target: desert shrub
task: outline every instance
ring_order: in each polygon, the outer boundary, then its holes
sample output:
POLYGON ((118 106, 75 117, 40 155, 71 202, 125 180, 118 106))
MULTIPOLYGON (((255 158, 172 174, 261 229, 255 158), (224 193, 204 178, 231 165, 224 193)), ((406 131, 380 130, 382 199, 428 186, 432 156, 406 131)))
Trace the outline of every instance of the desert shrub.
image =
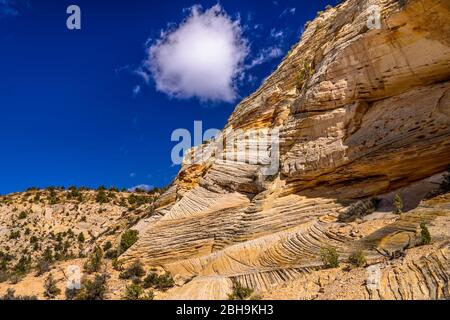
POLYGON ((21 211, 18 216, 18 219, 23 220, 21 219, 26 219, 28 215, 25 211, 21 211))
POLYGON ((72 238, 74 238, 75 235, 72 229, 69 229, 67 232, 67 237, 72 238))
POLYGON ((117 258, 115 258, 114 260, 113 258, 112 265, 113 269, 117 271, 122 271, 123 269, 123 267, 124 261, 117 258))
POLYGON ((237 281, 233 281, 233 284, 232 293, 228 294, 228 299, 231 300, 243 300, 247 299, 253 294, 253 290, 244 286, 239 282, 237 281))
POLYGON ((15 294, 15 290, 11 288, 8 288, 7 291, 4 296, 0 298, 0 300, 38 300, 36 296, 16 296, 15 294))
POLYGON ((16 272, 11 272, 9 275, 9 282, 12 284, 18 284, 23 278, 24 274, 20 274, 16 272))
POLYGON ((139 234, 137 230, 131 230, 131 229, 126 231, 122 234, 119 246, 119 254, 121 254, 127 251, 133 244, 137 242, 139 234))
POLYGON ((29 272, 29 271, 31 267, 31 258, 27 256, 22 256, 14 267, 14 272, 18 275, 24 275, 29 272))
POLYGON ((152 272, 153 273, 148 274, 143 281, 143 287, 146 289, 154 287, 158 281, 158 276, 156 273, 152 272))
POLYGON ((41 199, 41 197, 39 193, 36 193, 33 199, 33 200, 35 203, 39 203, 41 199))
POLYGON ((145 291, 140 285, 133 283, 127 286, 126 285, 125 291, 123 297, 124 300, 152 300, 154 299, 154 295, 152 291, 146 292, 145 291))
POLYGON ((105 258, 108 259, 112 260, 113 259, 117 258, 118 254, 116 249, 109 249, 109 250, 105 252, 105 258))
POLYGON ((42 255, 42 259, 48 261, 50 263, 52 263, 54 260, 54 256, 51 248, 50 247, 46 247, 46 248, 42 255))
POLYGON ((4 270, 0 270, 0 283, 1 283, 5 282, 9 280, 9 274, 8 272, 4 270))
POLYGON ((103 246, 103 251, 105 251, 105 252, 112 248, 113 245, 112 245, 111 241, 107 241, 103 246))
POLYGON ((7 253, 4 253, 0 251, 0 271, 7 271, 9 262, 13 260, 14 258, 13 256, 7 253))
POLYGON ((56 286, 57 282, 54 278, 52 274, 48 274, 50 275, 45 279, 44 288, 44 296, 51 299, 55 298, 55 297, 61 293, 61 290, 56 286))
POLYGON ((122 279, 142 278, 146 273, 141 262, 138 260, 132 263, 127 269, 120 273, 119 277, 122 279))
POLYGON ((9 237, 10 240, 16 239, 20 238, 20 231, 16 230, 18 231, 11 231, 9 237))
POLYGON ((339 214, 338 220, 342 222, 352 222, 357 219, 375 212, 381 200, 377 198, 371 198, 371 199, 359 201, 355 203, 350 205, 345 211, 339 214))
POLYGON ((50 271, 51 262, 48 261, 48 260, 41 258, 36 264, 36 276, 38 277, 50 271))
POLYGON ((94 280, 86 279, 82 282, 82 286, 81 289, 76 296, 74 300, 104 300, 107 289, 107 277, 106 273, 101 275, 96 275, 94 280))
POLYGON ((162 275, 159 276, 155 273, 150 273, 143 281, 143 287, 147 289, 149 288, 153 288, 159 290, 165 291, 166 290, 173 287, 175 283, 170 273, 166 273, 162 275))
MULTIPOLYGON (((130 205, 138 207, 148 203, 152 203, 153 202, 153 198, 145 195, 139 195, 133 194, 129 196, 127 200, 129 204, 130 205)), ((139 191, 134 191, 137 192, 139 191)))
POLYGON ((87 261, 85 262, 84 267, 84 271, 90 274, 100 271, 102 265, 103 259, 103 252, 101 248, 97 246, 97 247, 94 248, 94 252, 90 255, 87 261))
POLYGON ((302 89, 311 76, 313 75, 314 71, 312 67, 312 63, 307 61, 308 60, 302 60, 299 67, 300 69, 299 73, 296 79, 296 84, 298 89, 302 89))
POLYGON ((83 243, 85 242, 85 237, 83 232, 81 232, 78 236, 78 242, 83 243))
POLYGON ((420 224, 421 231, 419 245, 427 245, 431 243, 431 235, 425 222, 424 224, 424 222, 420 224))
POLYGON ((352 266, 357 267, 361 267, 365 266, 367 262, 364 252, 361 250, 351 253, 348 259, 348 261, 352 266))
POLYGON ((74 300, 80 292, 80 290, 75 288, 66 288, 65 292, 65 296, 66 300, 74 300))
POLYGON ((325 247, 320 249, 320 258, 325 269, 336 268, 339 266, 339 256, 335 248, 331 247, 325 247))
POLYGON ((109 200, 106 193, 104 189, 102 189, 97 191, 96 200, 96 202, 101 204, 108 203, 109 201, 109 200))
POLYGON ((59 201, 57 194, 54 188, 52 187, 51 187, 47 190, 49 190, 49 195, 48 200, 49 198, 49 203, 52 205, 57 204, 59 201))
POLYGON ((403 200, 399 194, 397 194, 394 199, 393 201, 394 209, 394 213, 397 214, 401 214, 404 206, 403 201, 403 200))
POLYGON ((70 200, 77 200, 78 202, 82 202, 83 199, 82 194, 79 190, 76 189, 76 187, 70 187, 67 195, 67 199, 70 200))

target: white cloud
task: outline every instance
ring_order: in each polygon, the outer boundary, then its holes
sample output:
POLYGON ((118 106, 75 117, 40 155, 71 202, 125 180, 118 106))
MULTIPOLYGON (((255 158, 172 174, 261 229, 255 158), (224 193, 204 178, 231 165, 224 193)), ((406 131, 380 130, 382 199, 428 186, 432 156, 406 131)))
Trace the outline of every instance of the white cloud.
POLYGON ((134 187, 128 189, 127 191, 130 192, 134 192, 139 189, 139 190, 146 191, 150 191, 154 189, 154 186, 142 184, 140 185, 138 185, 134 187))
POLYGON ((140 85, 136 85, 133 89, 133 96, 136 97, 141 91, 141 87, 140 85))
POLYGON ((284 36, 284 32, 281 30, 277 30, 274 28, 272 29, 271 30, 271 37, 276 38, 282 38, 284 36))
POLYGON ((191 98, 195 97, 203 101, 220 101, 233 102, 238 96, 237 92, 236 81, 241 78, 245 68, 243 63, 250 51, 246 40, 243 36, 239 19, 234 20, 224 11, 220 5, 216 5, 204 12, 199 5, 189 9, 187 18, 180 24, 161 33, 161 38, 148 48, 148 57, 144 62, 142 68, 137 71, 145 80, 147 75, 151 75, 158 90, 176 98, 191 98))
POLYGON ((280 16, 281 17, 282 17, 288 14, 295 15, 296 11, 296 8, 294 7, 290 8, 288 8, 284 9, 280 16))
POLYGON ((132 178, 136 177, 136 173, 132 172, 131 174, 130 172, 130 177, 132 178))
POLYGON ((275 46, 274 47, 270 47, 262 50, 261 51, 252 61, 247 67, 249 69, 267 62, 271 60, 279 57, 283 55, 283 51, 279 48, 275 46))

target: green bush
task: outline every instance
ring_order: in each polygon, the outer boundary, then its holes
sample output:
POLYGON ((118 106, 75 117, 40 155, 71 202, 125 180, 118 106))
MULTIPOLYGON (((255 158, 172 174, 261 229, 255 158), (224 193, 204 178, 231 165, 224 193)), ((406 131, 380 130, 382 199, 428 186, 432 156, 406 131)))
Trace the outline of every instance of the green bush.
POLYGON ((146 273, 141 262, 138 260, 132 263, 126 270, 120 273, 119 278, 124 279, 142 278, 146 273))
POLYGON ((84 267, 84 271, 90 274, 100 271, 103 261, 103 252, 101 248, 97 246, 98 247, 95 247, 94 251, 89 257, 87 261, 85 262, 84 267))
POLYGON ((101 275, 96 275, 94 280, 85 279, 82 283, 82 287, 78 294, 76 295, 75 300, 104 300, 106 294, 107 288, 107 277, 106 273, 101 275))
POLYGON ((123 267, 124 261, 117 258, 114 258, 112 262, 112 266, 114 270, 118 271, 122 271, 123 269, 123 267))
POLYGON ((52 274, 49 274, 45 281, 44 286, 45 291, 44 292, 44 296, 50 299, 52 299, 54 298, 61 293, 61 290, 57 287, 57 283, 52 274))
POLYGON ((30 270, 31 266, 31 258, 27 256, 22 256, 14 267, 14 269, 15 273, 19 275, 23 275, 27 274, 30 270))
POLYGON ((349 257, 348 261, 352 266, 357 267, 361 267, 365 266, 367 262, 364 252, 361 250, 360 250, 352 253, 349 257))
POLYGON ((394 213, 397 214, 401 214, 404 206, 403 201, 400 195, 398 193, 393 200, 394 209, 394 213))
POLYGON ((46 248, 42 256, 42 259, 48 261, 50 263, 52 263, 54 260, 54 258, 52 250, 50 247, 46 247, 46 248))
POLYGON ((303 89, 306 83, 311 77, 314 73, 314 71, 312 67, 312 63, 307 61, 308 60, 302 60, 300 64, 300 70, 298 75, 296 79, 296 85, 298 90, 303 89))
POLYGON ((158 290, 165 291, 173 287, 174 287, 175 283, 170 273, 166 273, 162 275, 159 276, 155 273, 150 273, 143 281, 143 287, 147 289, 149 288, 153 288, 158 290))
POLYGON ((83 199, 82 194, 79 190, 76 189, 76 187, 72 187, 68 189, 71 190, 68 192, 67 197, 68 200, 77 200, 78 202, 82 202, 83 199))
POLYGON ((9 239, 11 240, 20 238, 20 231, 11 231, 10 236, 9 234, 9 239))
POLYGON ((154 198, 150 196, 144 195, 139 195, 133 194, 129 196, 127 200, 129 204, 129 205, 138 207, 144 205, 148 203, 152 203, 154 200, 154 198))
POLYGON ((152 300, 154 299, 154 295, 152 291, 151 291, 147 293, 140 285, 133 283, 127 286, 126 287, 125 292, 123 298, 125 300, 152 300))
POLYGON ((11 262, 14 258, 13 256, 7 253, 4 253, 0 251, 0 271, 7 271, 9 262, 11 262))
POLYGON ((38 300, 36 296, 16 296, 15 294, 15 290, 11 288, 8 288, 6 293, 2 298, 1 296, 0 300, 38 300))
POLYGON ((18 219, 23 220, 21 219, 26 219, 28 215, 27 214, 25 211, 24 211, 20 212, 20 213, 18 217, 18 219))
POLYGON ((243 300, 247 299, 253 294, 253 290, 249 288, 243 286, 240 282, 236 281, 233 281, 233 286, 232 293, 228 294, 228 299, 231 300, 243 300))
POLYGON ((0 270, 0 283, 1 283, 5 282, 9 280, 9 276, 10 276, 8 272, 4 270, 0 270))
POLYGON ((97 191, 96 200, 96 202, 101 204, 108 203, 109 201, 109 200, 106 193, 104 189, 102 189, 97 191))
POLYGON ((119 255, 124 253, 125 252, 135 243, 136 243, 139 237, 138 236, 139 234, 137 230, 131 230, 131 229, 124 232, 121 237, 119 248, 119 255))
POLYGON ((73 288, 73 289, 66 288, 65 293, 66 300, 74 300, 80 292, 81 290, 73 288))
POLYGON ((111 259, 116 259, 118 257, 118 253, 116 249, 109 249, 109 250, 105 252, 105 258, 108 259, 113 260, 111 259))
POLYGON ((335 248, 331 247, 326 247, 321 249, 320 254, 320 258, 325 269, 335 268, 339 267, 339 256, 335 248))
POLYGON ((424 222, 420 224, 421 232, 420 240, 419 244, 422 245, 427 245, 431 243, 431 235, 425 223, 424 222))
POLYGON ((85 242, 85 237, 83 232, 81 232, 78 236, 78 242, 83 243, 85 242))
POLYGON ((112 245, 111 241, 107 241, 103 246, 103 251, 105 251, 105 252, 112 248, 113 245, 112 245))
POLYGON ((36 264, 36 276, 38 277, 50 271, 51 262, 48 261, 48 260, 41 258, 36 264))

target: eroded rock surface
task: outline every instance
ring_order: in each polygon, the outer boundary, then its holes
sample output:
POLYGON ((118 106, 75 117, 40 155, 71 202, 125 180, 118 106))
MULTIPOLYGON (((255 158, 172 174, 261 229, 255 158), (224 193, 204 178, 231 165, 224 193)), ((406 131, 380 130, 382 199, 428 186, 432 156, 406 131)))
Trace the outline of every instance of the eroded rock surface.
MULTIPOLYGON (((247 159, 224 161, 218 152, 212 152, 209 158, 200 164, 185 164, 171 189, 160 199, 158 215, 140 226, 140 239, 123 257, 129 261, 140 259, 150 266, 159 266, 188 282, 168 292, 163 296, 168 299, 226 299, 234 279, 268 297, 304 299, 323 298, 423 299, 448 298, 449 260, 448 249, 449 229, 434 240, 438 250, 432 253, 423 251, 418 260, 397 260, 382 270, 379 290, 370 293, 364 286, 365 273, 359 269, 341 279, 334 271, 320 271, 319 251, 324 247, 334 246, 343 262, 356 249, 365 250, 369 264, 383 263, 395 251, 414 250, 420 223, 434 224, 450 214, 449 197, 443 197, 440 202, 426 203, 400 217, 378 212, 371 219, 348 223, 337 221, 338 214, 354 201, 389 195, 446 170, 450 162, 450 2, 446 0, 370 1, 349 0, 324 12, 308 25, 300 41, 258 91, 240 103, 230 118, 226 129, 241 129, 247 132, 257 129, 278 129, 280 133, 279 154, 269 147, 266 155, 277 155, 280 165, 277 174, 269 176, 262 174, 268 163, 251 154, 247 159), (370 5, 378 5, 381 11, 381 29, 370 30, 367 26, 370 5), (282 289, 291 286, 300 290, 292 296, 282 289), (347 284, 353 285, 352 290, 340 290, 347 284)), ((221 138, 225 140, 228 134, 225 129, 221 138)), ((222 153, 232 152, 226 146, 222 153)))

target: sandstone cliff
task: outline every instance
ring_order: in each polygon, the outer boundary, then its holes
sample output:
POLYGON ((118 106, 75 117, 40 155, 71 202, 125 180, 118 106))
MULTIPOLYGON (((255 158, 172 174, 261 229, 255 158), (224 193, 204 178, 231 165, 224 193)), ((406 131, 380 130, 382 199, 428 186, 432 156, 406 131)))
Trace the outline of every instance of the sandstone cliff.
MULTIPOLYGON (((205 162, 184 165, 172 187, 159 200, 157 214, 137 224, 141 239, 123 256, 129 261, 140 259, 150 266, 161 267, 177 277, 179 286, 160 297, 170 299, 224 299, 231 290, 233 281, 238 281, 267 298, 309 299, 314 298, 433 299, 450 298, 448 282, 450 275, 449 230, 450 197, 444 196, 419 204, 427 192, 439 183, 450 162, 450 2, 446 0, 375 0, 371 1, 349 0, 320 14, 307 27, 299 42, 257 92, 241 102, 230 117, 226 129, 249 131, 278 129, 280 133, 279 152, 268 147, 266 154, 279 160, 279 170, 273 175, 263 175, 268 163, 260 159, 225 161, 220 155, 232 150, 214 150, 205 162), (334 247, 343 263, 354 250, 363 250, 371 267, 379 267, 378 288, 369 287, 368 270, 321 270, 320 251, 322 247, 334 247), (346 223, 337 218, 355 202, 374 198, 381 200, 371 214, 346 223), (420 223, 427 223, 434 234, 432 246, 415 248, 420 223), (381 29, 370 29, 367 25, 371 5, 379 6, 381 17, 381 29), (392 215, 392 201, 398 193, 404 200, 406 214, 392 215), (398 251, 407 256, 389 261, 398 251)), ((221 138, 225 140, 229 131, 224 130, 221 138)))

